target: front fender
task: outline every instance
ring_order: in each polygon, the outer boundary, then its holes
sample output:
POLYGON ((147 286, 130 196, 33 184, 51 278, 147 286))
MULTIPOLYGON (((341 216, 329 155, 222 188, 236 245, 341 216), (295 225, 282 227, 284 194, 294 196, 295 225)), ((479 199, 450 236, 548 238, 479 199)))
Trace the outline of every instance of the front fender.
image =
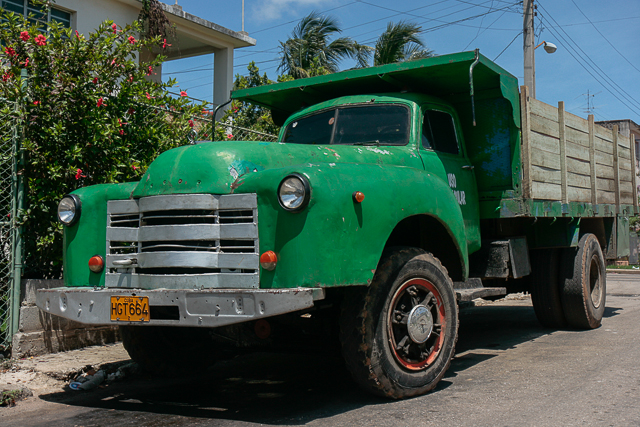
POLYGON ((138 183, 134 182, 122 184, 103 184, 80 188, 72 193, 80 198, 82 208, 79 221, 70 227, 64 227, 64 251, 63 266, 65 286, 85 286, 104 287, 105 271, 94 273, 88 269, 88 260, 95 255, 100 255, 105 259, 106 251, 106 213, 108 200, 128 199, 131 193, 138 183))
POLYGON ((460 208, 447 182, 435 175, 416 168, 390 165, 335 163, 314 163, 252 173, 239 178, 236 184, 236 192, 254 192, 258 194, 260 253, 273 249, 278 256, 278 264, 274 271, 261 271, 261 288, 319 287, 368 284, 372 278, 385 245, 395 226, 404 219, 416 215, 429 215, 439 220, 447 229, 459 253, 466 276, 468 255, 464 222, 460 208), (280 181, 292 172, 301 173, 309 179, 311 190, 311 199, 306 209, 296 213, 286 212, 278 203, 276 191, 280 181), (365 200, 361 203, 354 202, 352 195, 356 190, 365 193, 365 200))

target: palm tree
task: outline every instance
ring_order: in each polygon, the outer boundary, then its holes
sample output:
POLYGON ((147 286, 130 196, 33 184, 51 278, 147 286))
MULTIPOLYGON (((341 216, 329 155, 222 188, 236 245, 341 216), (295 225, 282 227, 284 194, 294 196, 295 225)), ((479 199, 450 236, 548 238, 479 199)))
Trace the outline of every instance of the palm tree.
POLYGON ((280 57, 281 61, 277 71, 282 71, 295 78, 300 78, 331 73, 338 71, 338 62, 345 58, 354 58, 360 67, 366 67, 372 50, 370 47, 361 45, 347 37, 342 37, 329 41, 332 36, 341 32, 336 19, 326 16, 321 16, 316 12, 312 12, 301 20, 295 28, 290 38, 285 42, 280 42, 280 57))
POLYGON ((421 27, 415 24, 400 21, 399 23, 395 24, 390 21, 385 32, 381 34, 376 43, 374 54, 374 66, 418 59, 435 56, 433 50, 427 48, 417 35, 421 32, 421 27))

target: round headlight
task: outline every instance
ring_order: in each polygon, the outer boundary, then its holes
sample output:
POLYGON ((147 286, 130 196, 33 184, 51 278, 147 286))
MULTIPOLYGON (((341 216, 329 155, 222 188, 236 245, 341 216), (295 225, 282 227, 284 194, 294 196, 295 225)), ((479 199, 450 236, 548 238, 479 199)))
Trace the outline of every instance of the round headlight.
POLYGON ((73 225, 79 219, 81 211, 81 203, 79 197, 75 195, 65 195, 58 205, 58 218, 60 222, 67 226, 73 225))
POLYGON ((281 182, 278 189, 278 199, 280 204, 285 210, 292 211, 298 211, 307 206, 310 198, 310 187, 306 177, 296 173, 288 176, 284 179, 281 182))

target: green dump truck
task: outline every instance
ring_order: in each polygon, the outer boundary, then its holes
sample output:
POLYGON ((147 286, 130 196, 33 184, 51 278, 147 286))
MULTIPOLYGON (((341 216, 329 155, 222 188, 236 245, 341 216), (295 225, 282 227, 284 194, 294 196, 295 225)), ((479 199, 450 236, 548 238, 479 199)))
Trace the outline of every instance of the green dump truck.
MULTIPOLYGON (((512 292, 530 291, 537 317, 545 327, 597 328, 605 309, 606 261, 628 254, 628 217, 638 213, 633 143, 628 138, 564 111, 563 102, 556 108, 530 98, 515 77, 475 51, 344 72, 236 91, 231 98, 268 107, 281 129, 278 142, 202 142, 161 153, 139 182, 91 186, 76 190, 61 201, 57 215, 64 224, 64 288, 38 291, 37 304, 45 312, 88 324, 120 325, 124 344, 134 360, 162 370, 187 355, 190 365, 208 363, 237 348, 273 342, 306 321, 321 320, 338 326, 343 356, 356 382, 367 391, 395 399, 419 395, 434 388, 450 364, 458 335, 458 303, 480 297, 493 298, 512 292)), ((288 343, 298 343, 298 333, 289 335, 288 343)))

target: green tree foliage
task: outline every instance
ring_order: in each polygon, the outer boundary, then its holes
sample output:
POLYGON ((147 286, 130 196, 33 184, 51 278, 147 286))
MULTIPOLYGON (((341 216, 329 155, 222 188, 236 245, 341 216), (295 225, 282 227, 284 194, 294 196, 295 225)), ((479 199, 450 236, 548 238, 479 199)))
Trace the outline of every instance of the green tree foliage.
POLYGON ((110 22, 103 23, 97 30, 86 37, 52 22, 48 29, 39 23, 33 24, 20 15, 3 12, 0 16, 0 40, 3 47, 0 53, 0 96, 22 104, 23 116, 22 129, 26 163, 23 173, 26 181, 27 208, 24 217, 27 275, 33 277, 59 277, 61 269, 62 227, 56 220, 57 204, 63 195, 85 185, 138 180, 149 164, 160 152, 184 144, 193 124, 192 118, 202 111, 203 105, 191 105, 186 97, 172 97, 166 90, 175 84, 174 80, 164 83, 150 80, 155 69, 164 58, 160 56, 148 63, 138 62, 136 54, 146 49, 161 50, 166 41, 159 37, 149 37, 139 40, 140 28, 138 23, 121 28, 110 22), (28 76, 26 83, 20 77, 22 69, 26 69, 28 76))
POLYGON ((280 42, 280 57, 281 61, 278 70, 283 72, 295 78, 295 79, 336 72, 340 61, 345 58, 354 58, 360 67, 367 67, 371 52, 371 48, 360 44, 347 37, 341 37, 331 40, 332 37, 342 32, 335 18, 320 15, 316 12, 312 12, 301 20, 295 28, 290 38, 284 42, 280 42))
MULTIPOLYGON (((270 110, 261 106, 241 101, 233 101, 230 107, 225 113, 220 123, 232 124, 232 125, 268 134, 277 135, 279 131, 279 127, 273 123, 270 110)), ((258 68, 252 60, 247 68, 249 72, 248 76, 236 75, 233 88, 234 90, 250 88, 275 83, 268 78, 266 72, 261 76, 258 68)), ((221 140, 236 138, 223 126, 217 126, 214 139, 221 140)), ((285 76, 280 76, 277 81, 285 81, 292 78, 285 76)))
POLYGON ((434 56, 434 52, 426 47, 418 36, 422 28, 415 24, 402 21, 397 23, 389 23, 385 32, 381 34, 376 43, 374 51, 374 66, 425 58, 434 56))

